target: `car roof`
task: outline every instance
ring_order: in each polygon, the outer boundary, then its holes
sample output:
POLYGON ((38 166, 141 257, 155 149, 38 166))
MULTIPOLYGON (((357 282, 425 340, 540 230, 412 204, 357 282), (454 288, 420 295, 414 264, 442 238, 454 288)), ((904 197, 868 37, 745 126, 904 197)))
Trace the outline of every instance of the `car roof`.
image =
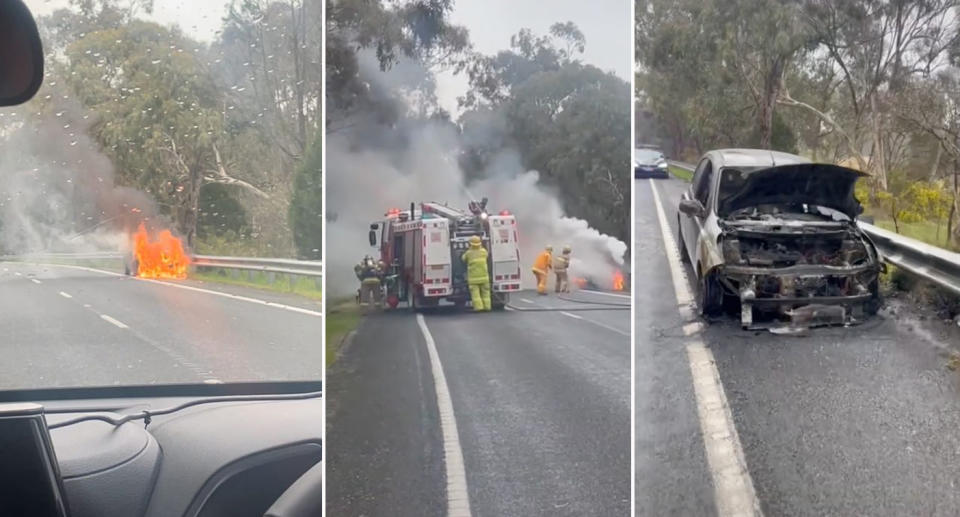
POLYGON ((808 159, 793 154, 777 151, 759 149, 734 148, 730 149, 721 149, 708 152, 707 155, 716 166, 723 167, 770 167, 782 165, 801 163, 812 163, 808 159))

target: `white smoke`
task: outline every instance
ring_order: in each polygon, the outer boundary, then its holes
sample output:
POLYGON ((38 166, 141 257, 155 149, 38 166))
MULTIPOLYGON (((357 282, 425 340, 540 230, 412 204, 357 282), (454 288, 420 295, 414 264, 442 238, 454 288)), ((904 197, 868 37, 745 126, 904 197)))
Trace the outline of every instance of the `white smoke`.
POLYGON ((63 101, 61 109, 47 114, 28 117, 5 124, 0 141, 0 254, 22 254, 38 252, 70 252, 117 251, 127 244, 126 233, 142 219, 156 212, 153 203, 144 193, 114 184, 114 170, 111 161, 87 135, 91 118, 83 116, 81 109, 70 101, 63 101))
POLYGON ((557 254, 565 244, 572 246, 571 276, 586 278, 606 289, 612 287, 614 272, 622 265, 627 246, 621 241, 592 229, 586 221, 566 216, 558 199, 550 190, 538 184, 538 172, 524 170, 515 152, 503 152, 492 161, 481 180, 467 184, 457 161, 460 151, 459 136, 453 127, 439 123, 425 123, 400 129, 402 143, 377 147, 357 145, 357 134, 329 135, 326 142, 327 178, 327 289, 333 297, 352 293, 358 287, 351 268, 366 254, 376 255, 376 250, 368 246, 367 235, 370 223, 382 220, 385 212, 391 208, 408 209, 411 202, 435 201, 466 210, 469 200, 487 197, 489 213, 508 210, 517 216, 521 249, 521 273, 525 287, 532 287, 534 281, 530 268, 535 257, 547 244, 553 245, 557 254))

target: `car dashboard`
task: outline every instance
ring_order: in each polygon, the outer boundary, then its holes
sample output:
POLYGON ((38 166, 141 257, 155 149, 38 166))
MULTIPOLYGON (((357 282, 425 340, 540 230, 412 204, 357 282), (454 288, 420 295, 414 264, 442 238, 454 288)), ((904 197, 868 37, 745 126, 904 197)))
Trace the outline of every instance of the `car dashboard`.
POLYGON ((94 399, 42 402, 71 517, 145 516, 149 517, 190 516, 251 516, 292 517, 302 515, 319 515, 322 510, 322 401, 318 394, 312 398, 265 400, 222 400, 194 405, 166 414, 114 424, 105 420, 196 402, 197 397, 94 399), (106 417, 102 420, 84 420, 89 416, 106 417))

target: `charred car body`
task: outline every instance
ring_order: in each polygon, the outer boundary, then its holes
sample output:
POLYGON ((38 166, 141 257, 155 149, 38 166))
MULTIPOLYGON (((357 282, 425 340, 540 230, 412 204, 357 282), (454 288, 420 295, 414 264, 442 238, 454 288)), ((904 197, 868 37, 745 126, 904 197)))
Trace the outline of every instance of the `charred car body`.
POLYGON ((836 165, 812 163, 801 157, 785 153, 747 149, 730 149, 707 152, 696 167, 691 186, 681 199, 678 213, 681 255, 691 263, 698 281, 697 296, 701 313, 706 316, 739 311, 743 328, 768 326, 754 321, 762 319, 780 324, 785 321, 800 327, 856 323, 877 312, 880 305, 878 278, 883 266, 876 248, 855 222, 862 208, 854 196, 855 182, 864 173, 836 165))

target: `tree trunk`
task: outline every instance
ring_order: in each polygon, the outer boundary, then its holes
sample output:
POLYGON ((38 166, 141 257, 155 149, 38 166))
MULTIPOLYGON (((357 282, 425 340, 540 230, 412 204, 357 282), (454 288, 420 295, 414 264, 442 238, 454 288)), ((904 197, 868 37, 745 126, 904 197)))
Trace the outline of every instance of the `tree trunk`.
POLYGON ((938 172, 939 164, 942 156, 943 146, 938 141, 936 154, 929 174, 929 181, 932 183, 936 178, 938 172))
POLYGON ((202 176, 199 170, 195 167, 190 173, 188 185, 186 190, 187 194, 182 207, 183 214, 181 220, 181 231, 184 237, 188 250, 193 250, 196 236, 198 221, 199 197, 200 189, 203 183, 202 176))
POLYGON ((774 62, 769 72, 764 81, 764 85, 763 94, 760 99, 760 104, 758 112, 759 147, 763 149, 770 149, 772 138, 774 109, 777 101, 780 95, 784 70, 784 64, 782 59, 778 58, 774 62))
POLYGON ((874 172, 875 184, 879 190, 886 191, 888 187, 881 126, 880 116, 876 108, 875 94, 870 97, 873 125, 874 148, 870 161, 870 167, 874 172))

